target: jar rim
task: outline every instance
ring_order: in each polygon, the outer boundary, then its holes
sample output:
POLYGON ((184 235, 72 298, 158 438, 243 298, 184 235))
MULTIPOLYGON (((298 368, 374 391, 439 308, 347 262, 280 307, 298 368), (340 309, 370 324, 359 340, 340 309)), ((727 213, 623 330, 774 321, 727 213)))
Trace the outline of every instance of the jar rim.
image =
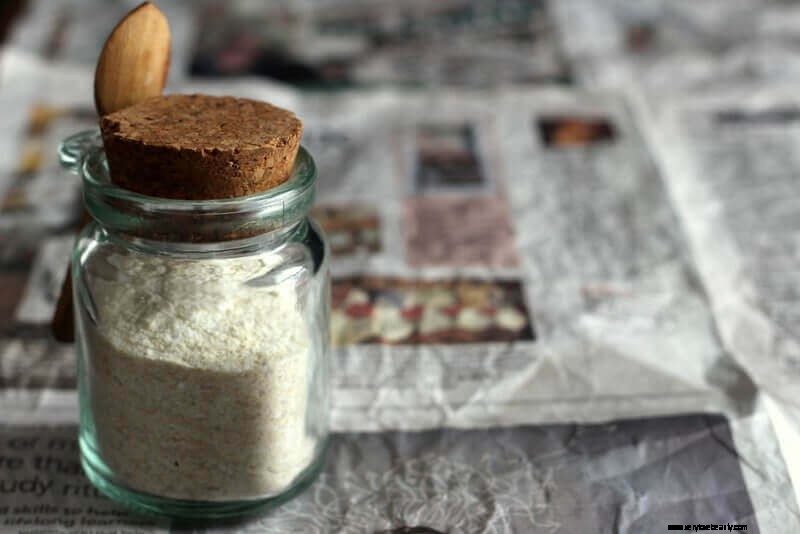
MULTIPOLYGON (((223 235, 238 234, 244 225, 249 233, 261 233, 291 224, 306 216, 314 200, 316 184, 316 168, 313 158, 304 147, 300 147, 289 180, 266 191, 239 197, 203 200, 190 200, 153 197, 122 188, 111 182, 109 170, 99 130, 95 129, 77 133, 65 139, 59 147, 59 159, 63 167, 82 177, 84 203, 91 216, 104 226, 138 235, 137 224, 148 219, 154 223, 159 220, 177 223, 183 220, 204 232, 211 231, 217 237, 209 240, 227 240, 223 235)), ((168 240, 185 240, 174 236, 168 240)), ((151 227, 145 234, 153 232, 151 227)), ((188 240, 197 240, 196 236, 188 240)))

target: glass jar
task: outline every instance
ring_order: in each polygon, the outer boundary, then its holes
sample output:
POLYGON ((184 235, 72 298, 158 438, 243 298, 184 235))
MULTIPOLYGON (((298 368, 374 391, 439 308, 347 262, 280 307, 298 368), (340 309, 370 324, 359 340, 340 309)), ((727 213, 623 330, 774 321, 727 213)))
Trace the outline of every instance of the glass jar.
POLYGON ((326 245, 322 232, 307 216, 315 195, 316 170, 312 157, 301 147, 290 179, 274 189, 247 197, 201 201, 162 199, 141 195, 112 185, 99 134, 95 130, 69 137, 60 148, 61 163, 82 176, 85 206, 92 219, 79 235, 72 257, 72 269, 80 403, 80 446, 83 468, 96 487, 113 499, 142 510, 185 518, 226 517, 258 511, 288 499, 312 481, 322 464, 328 433, 330 284, 326 245))

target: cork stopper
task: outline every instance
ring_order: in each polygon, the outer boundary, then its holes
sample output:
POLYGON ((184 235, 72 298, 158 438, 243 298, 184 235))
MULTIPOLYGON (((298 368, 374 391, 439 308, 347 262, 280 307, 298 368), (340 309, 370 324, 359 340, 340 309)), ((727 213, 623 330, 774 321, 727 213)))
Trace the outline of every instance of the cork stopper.
POLYGON ((302 132, 302 123, 293 113, 266 103, 242 98, 195 95, 160 95, 103 117, 99 121, 112 182, 119 186, 145 195, 166 198, 197 200, 228 198, 254 194, 277 186, 289 178, 296 158, 302 132))

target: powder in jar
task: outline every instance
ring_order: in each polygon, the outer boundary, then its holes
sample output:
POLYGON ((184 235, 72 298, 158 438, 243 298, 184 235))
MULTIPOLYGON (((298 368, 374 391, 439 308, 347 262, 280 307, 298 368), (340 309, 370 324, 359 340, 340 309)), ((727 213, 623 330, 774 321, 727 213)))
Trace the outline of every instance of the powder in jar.
POLYGON ((181 260, 114 252, 96 256, 88 268, 99 325, 86 321, 92 410, 96 432, 96 447, 119 483, 136 490, 179 499, 226 500, 256 498, 281 492, 310 463, 316 443, 307 428, 306 415, 309 385, 309 334, 298 301, 297 279, 290 279, 262 286, 253 282, 281 265, 282 257, 274 252, 244 258, 181 260))

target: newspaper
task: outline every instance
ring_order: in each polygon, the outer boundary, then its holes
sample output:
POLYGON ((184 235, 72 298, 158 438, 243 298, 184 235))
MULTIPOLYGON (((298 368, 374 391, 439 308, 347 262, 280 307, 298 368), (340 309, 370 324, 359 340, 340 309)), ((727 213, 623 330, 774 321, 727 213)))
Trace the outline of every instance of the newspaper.
MULTIPOLYGON (((774 409, 781 422, 781 438, 787 451, 797 442, 799 405, 797 399, 798 317, 795 273, 798 224, 794 195, 797 185, 793 172, 795 147, 798 137, 798 100, 789 86, 746 86, 664 99, 653 112, 653 129, 657 128, 664 141, 661 149, 672 174, 671 189, 676 209, 683 212, 689 239, 697 250, 697 265, 715 312, 722 340, 766 396, 774 400, 774 409)), ((793 478, 798 481, 798 472, 793 468, 793 478)))
MULTIPOLYGON (((767 421, 758 416, 731 423, 720 415, 690 415, 636 420, 592 426, 565 424, 509 427, 501 429, 337 434, 333 441, 326 470, 309 490, 270 514, 233 526, 192 527, 195 531, 282 532, 387 532, 401 524, 426 527, 432 531, 487 532, 594 532, 613 522, 621 532, 659 532, 669 524, 700 516, 704 523, 749 525, 748 532, 790 532, 796 527, 781 504, 780 486, 773 480, 753 486, 754 469, 769 468, 777 455, 767 421), (752 467, 725 451, 734 447, 756 465, 752 467), (709 466, 703 478, 693 477, 689 470, 709 466), (691 489, 680 482, 682 475, 696 479, 691 489), (664 473, 677 469, 679 476, 664 478, 664 473)), ((4 487, 11 487, 1 505, 0 524, 4 532, 157 532, 170 527, 150 517, 134 516, 110 504, 80 475, 73 426, 3 428, 4 487)))
MULTIPOLYGON (((704 158, 723 150, 752 154, 748 132, 726 132, 688 99, 665 107, 664 132, 676 132, 658 146, 653 130, 659 122, 614 93, 553 88, 412 92, 390 88, 329 94, 303 92, 253 80, 186 82, 175 89, 240 95, 268 100, 295 109, 306 125, 304 139, 320 165, 319 194, 315 215, 330 235, 333 277, 333 437, 326 467, 318 481, 298 498, 264 516, 233 525, 194 527, 199 531, 283 532, 288 531, 397 532, 418 527, 441 532, 646 532, 666 530, 668 524, 745 525, 749 532, 800 532, 792 432, 800 422, 791 400, 791 337, 775 352, 770 330, 758 330, 774 317, 755 307, 728 307, 761 294, 732 287, 758 271, 742 269, 758 241, 736 242, 735 219, 711 219, 701 194, 760 171, 778 181, 791 162, 786 124, 767 136, 768 151, 750 155, 748 172, 704 158)), ((30 185, 46 175, 77 195, 77 180, 56 171, 55 152, 58 137, 92 124, 88 116, 66 111, 33 114, 30 109, 71 110, 91 107, 90 70, 72 66, 58 69, 22 52, 4 51, 1 76, 16 83, 2 94, 10 111, 0 135, 0 153, 14 155, 0 161, 3 320, 0 359, 0 527, 11 532, 135 532, 186 527, 131 515, 95 493, 77 469, 77 405, 72 347, 50 341, 46 327, 64 271, 63 255, 74 234, 77 214, 66 201, 48 211, 36 207, 42 196, 30 185), (40 143, 42 156, 19 173, 26 141, 40 143)), ((773 230, 792 223, 791 212, 776 210, 773 230)), ((726 117, 734 122, 753 110, 735 108, 726 117)))
MULTIPOLYGON (((395 84, 421 86, 455 85, 485 87, 508 83, 567 83, 571 76, 560 50, 556 29, 543 0, 444 0, 434 3, 415 0, 408 2, 345 0, 317 2, 278 1, 270 2, 203 0, 174 0, 158 4, 168 18, 172 37, 170 83, 179 83, 188 77, 217 78, 261 76, 303 87, 325 88, 395 84)), ((88 65, 93 65, 109 32, 125 14, 139 4, 139 0, 70 0, 55 3, 47 0, 31 1, 24 18, 16 25, 9 41, 13 47, 50 59, 88 65)))
POLYGON ((800 38, 800 7, 795 2, 779 0, 650 0, 631 2, 624 0, 559 0, 550 3, 552 13, 562 31, 564 50, 574 69, 575 76, 581 83, 592 86, 623 87, 633 82, 640 84, 650 91, 673 89, 723 88, 732 83, 744 83, 756 81, 783 82, 797 79, 800 74, 800 38))
MULTIPOLYGON (((371 138, 362 157, 374 165, 351 168, 349 202, 380 207, 382 251, 334 262, 334 337, 339 327, 336 318, 353 292, 364 291, 375 304, 382 296, 373 287, 406 295, 406 280, 438 281, 444 291, 460 279, 500 286, 511 303, 517 293, 534 332, 510 340, 490 332, 478 343, 456 343, 436 352, 413 340, 390 347, 356 338, 338 353, 337 398, 371 430, 396 425, 404 412, 418 405, 433 418, 428 424, 468 426, 514 416, 546 422, 607 420, 614 417, 670 413, 678 407, 748 404, 753 399, 748 380, 721 349, 708 306, 695 285, 688 253, 660 176, 624 103, 612 95, 581 95, 555 90, 496 93, 489 107, 483 94, 449 94, 443 99, 394 94, 394 107, 377 116, 390 95, 340 97, 333 107, 347 117, 369 109, 371 138), (444 142, 472 167, 473 179, 464 181, 465 167, 449 177, 445 171, 433 185, 423 179, 436 163, 428 148, 444 142), (457 224, 460 230, 451 246, 446 235, 434 235, 438 248, 453 248, 444 255, 431 254, 408 230, 420 225, 429 233, 457 224), (502 206, 492 223, 511 227, 507 234, 471 222, 465 213, 481 220, 486 210, 498 201, 502 206), (467 240, 493 265, 481 266, 457 255, 467 240), (676 365, 674 352, 684 352, 685 360, 676 365)), ((343 330, 356 331, 361 327, 358 318, 344 318, 343 330)), ((330 201, 322 194, 318 202, 324 206, 330 201)))
MULTIPOLYGON (((75 65, 92 66, 96 64, 98 56, 109 33, 126 14, 141 4, 141 0, 64 0, 56 2, 45 0, 33 0, 27 3, 20 19, 16 20, 7 39, 7 44, 18 50, 27 52, 37 57, 75 65)), ((191 50, 195 28, 190 2, 183 1, 158 2, 158 7, 166 14, 169 23, 171 39, 170 75, 171 81, 183 79, 189 59, 186 54, 191 50)))

